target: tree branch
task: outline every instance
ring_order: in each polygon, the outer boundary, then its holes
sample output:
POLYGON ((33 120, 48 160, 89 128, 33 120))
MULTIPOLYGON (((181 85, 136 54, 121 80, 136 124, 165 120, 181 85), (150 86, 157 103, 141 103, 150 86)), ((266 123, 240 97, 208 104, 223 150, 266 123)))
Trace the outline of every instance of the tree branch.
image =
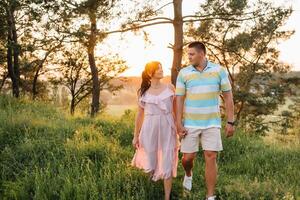
POLYGON ((221 20, 236 21, 244 21, 254 19, 258 16, 253 16, 255 17, 242 18, 238 18, 238 19, 231 17, 232 18, 220 17, 215 17, 207 18, 199 19, 183 20, 184 24, 186 22, 193 22, 202 21, 213 20, 217 20, 217 19, 221 20))
MULTIPOLYGON (((190 18, 204 18, 212 16, 235 16, 238 14, 234 13, 208 13, 210 14, 202 15, 187 15, 182 17, 183 19, 190 18)), ((251 11, 253 12, 243 13, 243 16, 245 16, 253 14, 257 14, 258 12, 258 11, 251 11)), ((262 11, 259 11, 259 13, 260 12, 262 11)), ((263 15, 265 15, 264 13, 263 15)))
POLYGON ((142 28, 155 25, 160 24, 172 24, 172 22, 170 21, 158 21, 160 22, 155 22, 147 24, 135 26, 136 27, 131 27, 123 29, 117 30, 112 31, 104 32, 104 34, 121 33, 133 30, 141 29, 142 28))
POLYGON ((168 21, 173 22, 173 20, 169 18, 165 17, 155 17, 157 18, 146 19, 142 19, 131 21, 131 23, 143 22, 147 22, 159 20, 164 20, 168 21))
POLYGON ((167 6, 171 4, 173 4, 173 2, 168 2, 170 3, 167 3, 164 5, 155 10, 154 12, 156 12, 167 6))
POLYGON ((75 102, 75 106, 76 106, 86 97, 91 94, 92 90, 90 90, 85 93, 87 94, 85 94, 76 100, 78 101, 75 102))

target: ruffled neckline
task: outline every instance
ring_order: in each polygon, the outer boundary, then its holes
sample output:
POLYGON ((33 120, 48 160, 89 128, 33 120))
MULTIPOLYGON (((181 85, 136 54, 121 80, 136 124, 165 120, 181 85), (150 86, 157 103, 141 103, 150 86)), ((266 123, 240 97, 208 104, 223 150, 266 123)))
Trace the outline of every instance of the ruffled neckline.
POLYGON ((156 95, 153 95, 146 92, 139 100, 141 102, 149 103, 158 105, 158 107, 166 112, 168 112, 168 110, 165 102, 163 101, 166 99, 171 96, 173 96, 175 95, 173 91, 168 87, 167 88, 163 90, 160 94, 156 95))
POLYGON ((153 98, 158 98, 162 100, 170 96, 174 95, 174 92, 171 92, 171 90, 167 85, 166 87, 160 94, 156 95, 154 95, 147 92, 149 91, 146 91, 145 95, 141 98, 143 98, 143 97, 147 99, 148 98, 155 97, 153 98))

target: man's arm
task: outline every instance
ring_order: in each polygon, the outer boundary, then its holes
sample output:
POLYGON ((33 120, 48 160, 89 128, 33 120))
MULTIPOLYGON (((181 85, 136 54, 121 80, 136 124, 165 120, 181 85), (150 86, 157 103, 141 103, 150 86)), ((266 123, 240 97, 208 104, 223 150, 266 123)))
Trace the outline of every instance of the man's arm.
POLYGON ((184 136, 186 133, 186 131, 182 123, 183 115, 183 111, 185 96, 181 95, 177 95, 179 96, 176 96, 176 122, 178 133, 180 136, 184 136))
POLYGON ((233 95, 231 90, 227 91, 222 92, 224 99, 225 103, 226 119, 227 117, 226 126, 226 136, 228 137, 232 136, 234 132, 234 128, 233 125, 228 124, 227 122, 234 122, 234 110, 233 95))
POLYGON ((183 71, 181 70, 180 70, 177 77, 176 84, 176 122, 177 130, 178 134, 182 137, 185 136, 187 131, 185 129, 182 123, 183 115, 183 111, 184 103, 186 92, 186 82, 183 75, 183 71))
POLYGON ((182 124, 183 111, 184 97, 185 96, 176 96, 176 123, 178 124, 182 124))

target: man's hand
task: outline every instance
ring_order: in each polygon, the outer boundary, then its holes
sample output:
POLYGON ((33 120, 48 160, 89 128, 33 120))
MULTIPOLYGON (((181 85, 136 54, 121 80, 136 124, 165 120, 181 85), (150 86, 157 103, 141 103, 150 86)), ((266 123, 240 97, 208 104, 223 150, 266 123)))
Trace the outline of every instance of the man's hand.
POLYGON ((232 137, 234 133, 235 129, 233 125, 229 124, 227 124, 225 130, 225 134, 227 138, 232 137))
POLYGON ((177 124, 177 132, 180 137, 181 138, 185 137, 186 133, 187 135, 187 130, 185 128, 182 124, 177 124))

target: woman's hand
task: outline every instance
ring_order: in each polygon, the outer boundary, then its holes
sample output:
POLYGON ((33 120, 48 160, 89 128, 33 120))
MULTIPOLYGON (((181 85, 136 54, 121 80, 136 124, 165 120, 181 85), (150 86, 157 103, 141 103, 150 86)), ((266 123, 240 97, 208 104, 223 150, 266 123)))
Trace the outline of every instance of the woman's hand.
POLYGON ((134 136, 133 141, 132 139, 132 144, 134 148, 139 148, 139 141, 137 136, 134 136))

